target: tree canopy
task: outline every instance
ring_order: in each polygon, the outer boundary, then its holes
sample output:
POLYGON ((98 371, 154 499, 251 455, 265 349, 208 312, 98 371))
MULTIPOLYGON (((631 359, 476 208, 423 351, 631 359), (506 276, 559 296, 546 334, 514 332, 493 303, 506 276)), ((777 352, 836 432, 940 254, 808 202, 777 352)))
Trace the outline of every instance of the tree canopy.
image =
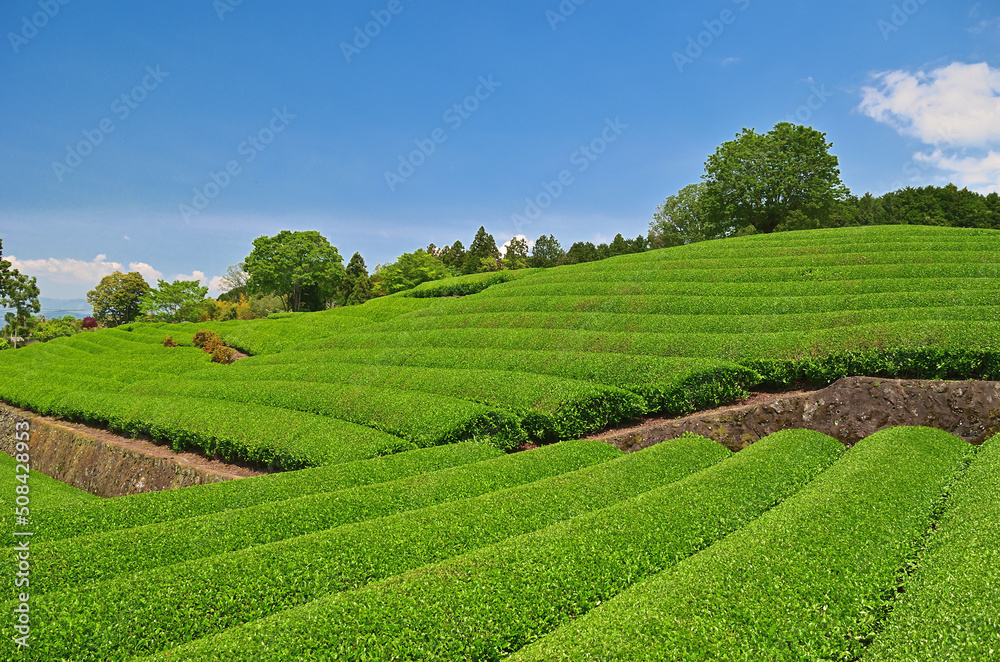
POLYGON ((95 318, 115 326, 128 323, 134 321, 140 313, 140 305, 143 298, 149 293, 150 289, 143 277, 137 271, 126 274, 117 271, 112 274, 105 276, 95 288, 87 293, 87 300, 93 308, 95 318))
POLYGON ((497 270, 489 266, 492 259, 492 265, 499 265, 501 261, 501 256, 493 236, 485 231, 485 227, 481 226, 478 231, 464 258, 462 269, 462 274, 469 274, 492 270, 497 270))
POLYGON ((142 299, 140 306, 140 312, 158 321, 169 322, 179 322, 183 321, 198 322, 204 311, 204 304, 209 288, 201 285, 198 281, 175 281, 171 283, 162 280, 158 280, 157 288, 149 291, 142 299))
POLYGON ((424 282, 441 279, 453 275, 441 259, 427 252, 423 248, 411 253, 405 253, 398 258, 396 262, 381 266, 372 279, 372 284, 377 296, 382 296, 410 289, 424 282))
POLYGON ((547 236, 543 235, 538 238, 533 246, 531 256, 529 260, 529 266, 536 268, 551 268, 563 263, 565 259, 565 254, 559 241, 551 234, 547 236))
POLYGON ((686 186, 677 193, 668 197, 656 210, 649 228, 649 244, 654 248, 664 248, 698 242, 712 238, 713 230, 708 228, 701 199, 707 184, 703 182, 686 186))
POLYGON ((827 142, 825 134, 811 128, 782 122, 766 134, 759 134, 753 129, 746 129, 733 140, 723 144, 706 161, 704 179, 706 184, 699 197, 710 234, 717 236, 729 236, 752 226, 756 232, 769 233, 789 227, 824 227, 850 193, 841 181, 838 158, 828 151, 833 145, 827 142))
POLYGON ((281 298, 286 310, 296 312, 301 311, 305 300, 312 309, 317 309, 334 299, 344 277, 343 260, 338 251, 317 231, 293 232, 285 230, 273 237, 261 236, 253 242, 254 249, 244 261, 246 271, 249 275, 248 286, 251 291, 275 295, 281 298))

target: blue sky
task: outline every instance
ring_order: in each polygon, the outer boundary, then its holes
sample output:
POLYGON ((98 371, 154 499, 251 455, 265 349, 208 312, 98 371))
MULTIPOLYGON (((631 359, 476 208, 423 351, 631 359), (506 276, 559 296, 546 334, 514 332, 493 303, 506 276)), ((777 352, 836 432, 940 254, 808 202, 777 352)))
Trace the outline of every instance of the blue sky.
POLYGON ((482 224, 501 242, 522 231, 530 239, 551 232, 564 243, 644 234, 657 203, 701 176, 704 158, 746 126, 765 131, 789 117, 828 133, 847 185, 857 194, 952 181, 984 192, 1000 188, 1000 3, 940 0, 807 2, 744 0, 685 2, 574 0, 482 2, 383 0, 349 3, 175 0, 168 3, 65 0, 7 0, 0 9, 0 94, 0 238, 20 269, 37 277, 45 297, 79 298, 114 268, 139 270, 150 280, 195 276, 209 283, 247 255, 254 238, 287 230, 320 230, 347 258, 359 250, 371 268, 429 243, 469 242, 482 224))

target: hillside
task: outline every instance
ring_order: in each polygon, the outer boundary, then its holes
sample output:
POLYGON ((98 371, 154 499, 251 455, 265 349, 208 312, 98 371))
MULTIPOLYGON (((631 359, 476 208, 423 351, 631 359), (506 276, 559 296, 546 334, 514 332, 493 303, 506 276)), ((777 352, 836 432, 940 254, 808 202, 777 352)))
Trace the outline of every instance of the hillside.
POLYGON ((0 354, 0 400, 39 412, 89 422, 234 460, 286 469, 359 459, 419 447, 473 439, 488 439, 503 449, 578 437, 649 415, 677 415, 734 401, 756 387, 778 387, 805 379, 822 385, 847 374, 907 377, 996 378, 1000 373, 1000 232, 902 225, 761 235, 696 244, 555 269, 497 273, 440 281, 356 307, 258 321, 176 325, 132 325, 0 354), (190 343, 199 328, 215 328, 228 343, 254 355, 231 366, 214 365, 190 343), (167 350, 160 343, 169 334, 183 346, 167 350))
MULTIPOLYGON (((42 413, 63 416, 204 453, 287 471, 227 482, 101 500, 31 473, 5 501, 8 513, 30 500, 30 559, 19 558, 8 535, 5 575, 29 574, 31 593, 8 593, 6 610, 30 626, 30 648, 22 651, 11 636, 0 642, 0 658, 36 660, 640 660, 1000 660, 994 606, 1000 598, 999 530, 1000 434, 978 448, 936 428, 901 427, 881 430, 850 447, 815 430, 780 430, 735 454, 716 441, 689 434, 628 454, 600 440, 576 438, 644 415, 675 415, 732 401, 754 388, 829 381, 845 374, 980 378, 1000 376, 1000 234, 992 231, 888 227, 748 237, 675 248, 584 265, 451 279, 351 308, 255 321, 200 325, 132 325, 0 353, 0 399, 42 413), (253 355, 230 365, 213 364, 190 340, 203 327, 253 355)), ((27 473, 8 460, 0 469, 11 480, 27 473)))

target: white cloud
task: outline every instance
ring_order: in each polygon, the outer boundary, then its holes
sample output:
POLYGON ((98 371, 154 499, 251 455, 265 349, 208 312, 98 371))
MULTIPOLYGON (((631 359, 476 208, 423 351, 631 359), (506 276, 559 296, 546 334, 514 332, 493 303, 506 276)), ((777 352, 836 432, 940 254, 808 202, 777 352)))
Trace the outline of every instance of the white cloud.
POLYGON ((860 110, 875 120, 892 126, 901 133, 914 136, 927 144, 978 146, 985 142, 1000 141, 1000 70, 994 70, 987 63, 974 64, 955 63, 929 72, 892 71, 875 74, 876 87, 863 87, 860 110))
POLYGON ((12 255, 9 259, 14 268, 25 274, 38 277, 45 277, 53 282, 63 284, 96 284, 104 277, 122 269, 121 263, 107 261, 107 256, 102 254, 96 256, 92 262, 85 262, 80 260, 51 258, 36 260, 20 260, 12 255))
POLYGON ((984 194, 1000 190, 1000 152, 992 151, 984 157, 947 155, 941 150, 935 150, 932 154, 915 154, 915 159, 928 165, 951 173, 953 183, 961 187, 966 187, 984 194))
POLYGON ((155 286, 157 280, 162 279, 163 275, 162 273, 146 263, 134 262, 129 264, 129 272, 139 272, 147 282, 155 286))
POLYGON ((211 292, 217 292, 221 293, 227 290, 229 286, 228 282, 224 276, 217 276, 212 278, 209 282, 209 287, 211 292))
POLYGON ((993 69, 987 63, 973 64, 954 63, 928 72, 892 71, 875 75, 877 87, 862 88, 863 99, 859 108, 865 115, 893 127, 902 135, 914 136, 933 149, 913 155, 915 161, 940 170, 948 181, 984 193, 1000 191, 1000 69, 993 69))
POLYGON ((198 281, 200 286, 204 286, 209 284, 204 272, 196 270, 190 275, 179 274, 174 277, 174 281, 198 281))

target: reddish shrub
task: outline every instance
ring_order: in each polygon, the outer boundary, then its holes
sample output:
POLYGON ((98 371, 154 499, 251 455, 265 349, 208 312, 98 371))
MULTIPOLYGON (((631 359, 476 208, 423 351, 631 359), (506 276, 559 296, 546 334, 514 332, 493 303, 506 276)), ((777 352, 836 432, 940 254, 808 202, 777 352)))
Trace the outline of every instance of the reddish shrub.
POLYGON ((215 363, 226 364, 230 364, 234 362, 235 358, 235 354, 233 349, 225 346, 218 346, 212 353, 211 361, 215 363))
POLYGON ((178 347, 179 346, 177 342, 173 340, 172 336, 167 336, 163 341, 163 346, 166 348, 178 347))

